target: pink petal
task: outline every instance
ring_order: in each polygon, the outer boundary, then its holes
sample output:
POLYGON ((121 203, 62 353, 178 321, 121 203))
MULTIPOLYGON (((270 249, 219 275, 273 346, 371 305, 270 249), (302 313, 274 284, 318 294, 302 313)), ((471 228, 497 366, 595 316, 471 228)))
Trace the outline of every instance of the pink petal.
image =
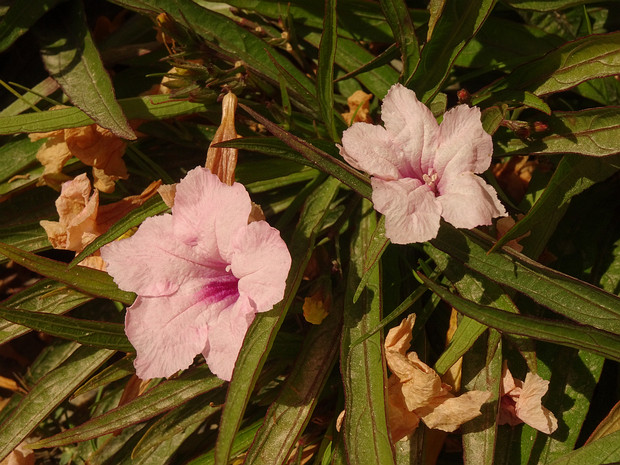
POLYGON ((239 230, 231 242, 231 271, 239 280, 239 290, 240 294, 248 297, 255 310, 259 312, 268 311, 283 298, 287 277, 291 264, 291 257, 286 245, 280 236, 279 231, 271 227, 264 221, 258 221, 249 224, 244 228, 239 230))
POLYGON ((354 124, 343 133, 342 140, 343 145, 340 149, 340 153, 346 161, 354 167, 374 176, 387 180, 399 178, 399 167, 402 163, 402 156, 399 152, 398 147, 394 146, 387 131, 383 127, 360 122, 354 124))
POLYGON ((255 316, 254 309, 248 298, 241 296, 235 303, 235 305, 222 310, 216 319, 211 319, 209 323, 209 339, 202 352, 211 371, 219 378, 227 381, 231 379, 236 361, 247 331, 255 316))
POLYGON ((481 124, 479 108, 465 105, 459 105, 447 112, 439 128, 438 145, 432 164, 441 179, 445 172, 453 174, 465 172, 483 173, 490 165, 493 146, 491 136, 485 132, 481 124))
POLYGON ((225 261, 229 262, 229 242, 237 230, 247 225, 248 219, 251 209, 251 202, 248 194, 243 185, 236 183, 231 186, 222 183, 216 176, 206 169, 199 167, 190 171, 186 176, 177 186, 172 212, 174 220, 174 232, 177 239, 189 245, 194 245, 201 251, 201 255, 210 257, 214 260, 220 258, 225 261))
POLYGON ((431 164, 434 156, 439 130, 437 122, 431 111, 417 99, 415 92, 399 84, 395 84, 391 87, 383 101, 382 108, 382 119, 391 138, 401 147, 407 158, 400 163, 406 164, 407 168, 401 166, 400 170, 403 176, 412 177, 415 172, 416 177, 421 177, 423 173, 428 173, 428 168, 431 164))
POLYGON ((444 176, 437 185, 440 196, 436 198, 443 208, 441 216, 455 227, 470 229, 482 225, 489 225, 494 217, 503 216, 507 214, 503 206, 497 197, 496 191, 481 178, 470 172, 463 172, 453 176, 444 176))
MULTIPOLYGON (((206 266, 201 266, 201 258, 192 247, 174 239, 173 230, 173 220, 170 214, 146 219, 135 234, 129 238, 113 242, 101 248, 101 256, 107 264, 107 270, 119 287, 124 290, 134 292, 142 296, 163 296, 173 294, 189 279, 198 276, 208 276, 212 274, 212 269, 206 266)), ((205 264, 209 263, 204 259, 205 264)))
POLYGON ((550 434, 556 430, 558 426, 557 420, 553 414, 549 410, 542 406, 542 398, 546 393, 548 389, 549 381, 544 380, 537 375, 532 373, 528 373, 524 382, 521 394, 516 402, 515 410, 517 417, 532 427, 546 434, 550 434))
POLYGON ((138 297, 133 306, 128 309, 125 322, 125 331, 137 354, 134 364, 138 377, 145 379, 160 377, 169 377, 179 370, 187 368, 193 361, 195 356, 202 351, 208 334, 206 322, 199 316, 204 310, 204 304, 196 302, 196 297, 190 294, 176 294, 169 297, 138 297))
POLYGON ((373 190, 372 199, 376 210, 385 215, 386 219, 386 235, 393 243, 402 244, 427 241, 436 237, 439 227, 441 207, 430 188, 416 179, 403 179, 395 181, 384 181, 373 177, 371 181, 373 190))

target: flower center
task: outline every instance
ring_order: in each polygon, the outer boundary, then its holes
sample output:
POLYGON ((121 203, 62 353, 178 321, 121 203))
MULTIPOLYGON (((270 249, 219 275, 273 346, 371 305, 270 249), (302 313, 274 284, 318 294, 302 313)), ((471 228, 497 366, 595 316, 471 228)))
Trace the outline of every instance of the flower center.
POLYGON ((431 170, 429 174, 423 174, 422 179, 429 187, 429 188, 435 192, 436 192, 436 182, 438 177, 437 173, 431 170))
POLYGON ((240 280, 230 273, 227 268, 227 272, 210 279, 202 288, 199 293, 199 299, 208 301, 210 303, 214 303, 224 301, 231 298, 236 299, 239 297, 238 282, 240 280))

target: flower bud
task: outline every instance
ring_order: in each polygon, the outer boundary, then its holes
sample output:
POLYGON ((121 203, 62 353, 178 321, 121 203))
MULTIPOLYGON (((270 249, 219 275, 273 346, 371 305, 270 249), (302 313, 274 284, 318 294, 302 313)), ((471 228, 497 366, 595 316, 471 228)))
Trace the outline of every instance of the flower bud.
POLYGON ((232 185, 235 179, 235 170, 237 162, 238 150, 234 148, 223 148, 213 147, 216 143, 237 139, 237 133, 235 127, 235 114, 237 103, 237 98, 233 93, 229 93, 223 98, 222 105, 222 118, 221 123, 216 132, 207 153, 207 158, 205 166, 225 184, 232 185))

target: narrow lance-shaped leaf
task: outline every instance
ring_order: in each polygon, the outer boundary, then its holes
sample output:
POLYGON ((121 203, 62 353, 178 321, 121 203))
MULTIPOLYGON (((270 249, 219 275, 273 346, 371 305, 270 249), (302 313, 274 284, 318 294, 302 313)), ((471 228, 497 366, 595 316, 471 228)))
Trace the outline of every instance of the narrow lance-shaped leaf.
POLYGON ((424 276, 420 275, 425 284, 450 305, 454 307, 460 312, 486 325, 507 333, 516 334, 579 349, 583 349, 620 362, 620 336, 599 330, 558 321, 553 321, 527 316, 510 313, 490 307, 480 305, 462 298, 452 293, 445 288, 435 283, 424 276))
POLYGON ((89 346, 127 352, 133 352, 133 348, 124 333, 124 326, 120 324, 83 320, 48 313, 38 312, 0 306, 0 317, 17 324, 23 325, 35 330, 81 343, 89 346))
POLYGON ((283 300, 270 311, 258 314, 247 332, 242 348, 237 359, 220 424, 220 428, 215 453, 215 464, 228 464, 235 437, 259 374, 287 311, 294 299, 308 261, 312 253, 317 235, 329 210, 329 206, 338 192, 340 182, 334 178, 328 178, 309 198, 302 211, 300 218, 289 247, 292 259, 292 263, 283 300))
POLYGON ((570 153, 592 156, 607 156, 620 153, 618 142, 620 135, 620 107, 606 107, 589 109, 573 112, 557 112, 543 120, 548 126, 548 131, 539 139, 535 139, 530 142, 519 139, 512 139, 508 142, 498 141, 496 145, 495 155, 500 156, 520 154, 547 154, 570 153))
POLYGON ((606 34, 590 35, 565 44, 542 57, 517 68, 508 76, 491 85, 488 89, 481 91, 491 90, 495 92, 502 89, 523 90, 528 90, 540 96, 562 91, 573 87, 585 81, 598 78, 620 74, 620 31, 606 34))
POLYGON ((225 382, 210 373, 207 367, 203 365, 184 373, 179 378, 167 380, 131 401, 104 414, 90 420, 83 424, 32 444, 32 448, 42 448, 53 447, 86 440, 98 437, 146 420, 180 405, 201 394, 221 386, 225 382))
POLYGON ((341 369, 345 393, 345 414, 342 428, 348 462, 350 465, 375 463, 379 465, 394 464, 394 459, 390 436, 388 432, 385 393, 386 371, 382 347, 382 336, 379 331, 353 347, 351 342, 365 336, 367 332, 381 322, 382 301, 381 292, 381 275, 379 266, 374 268, 358 301, 353 304, 353 296, 362 277, 365 252, 370 242, 371 235, 376 227, 375 213, 369 201, 363 199, 362 208, 362 216, 351 246, 351 258, 347 281, 347 291, 345 295, 345 316, 341 346, 341 369))
POLYGON ((314 164, 320 170, 333 176, 359 193, 366 198, 370 198, 372 194, 369 182, 359 173, 347 165, 292 134, 282 129, 278 126, 243 104, 238 105, 254 118, 254 119, 262 124, 274 135, 314 164))
MULTIPOLYGON (((43 279, 3 301, 2 305, 9 308, 18 308, 25 310, 36 312, 45 312, 55 314, 62 314, 72 309, 93 299, 93 297, 80 292, 69 287, 64 284, 48 279, 43 279)), ((28 332, 30 329, 18 324, 14 324, 4 320, 0 324, 0 345, 28 332)))
POLYGON ((20 403, 9 418, 0 426, 0 460, 2 460, 38 426, 40 422, 44 419, 85 380, 107 360, 115 351, 85 347, 80 347, 61 365, 52 371, 37 383, 20 403))
POLYGON ((319 399, 320 394, 339 352, 338 345, 333 342, 340 337, 342 322, 342 300, 334 306, 325 320, 319 326, 314 326, 306 338, 303 348, 278 398, 269 408, 262 426, 246 456, 244 463, 248 465, 254 464, 277 465, 285 463, 297 441, 307 425, 319 399))
MULTIPOLYGON (((42 132, 46 132, 61 129, 85 126, 94 123, 93 119, 77 107, 71 107, 41 112, 27 113, 9 117, 0 117, 0 134, 4 135, 8 134, 42 132)), ((196 103, 181 99, 171 99, 169 95, 147 96, 122 99, 117 100, 128 120, 137 119, 152 120, 170 118, 204 111, 209 108, 203 103, 196 103)))
POLYGON ((401 52, 401 56, 403 67, 401 74, 401 82, 406 82, 410 79, 418 65, 420 54, 419 45, 415 33, 413 22, 409 13, 408 8, 404 0, 381 0, 381 6, 401 52))
POLYGON ((319 49, 319 53, 317 71, 317 94, 322 115, 329 135, 335 141, 339 141, 339 137, 336 131, 334 115, 334 91, 333 87, 334 79, 334 63, 336 51, 337 39, 337 21, 336 8, 337 0, 325 0, 325 7, 323 27, 319 49))
POLYGON ((478 231, 464 232, 443 223, 437 237, 431 244, 449 255, 453 258, 490 279, 527 295, 540 304, 577 322, 620 335, 620 298, 591 285, 554 270, 548 268, 522 255, 508 250, 487 254, 493 243, 478 231))
POLYGON ((459 54, 480 28, 495 5, 496 0, 473 0, 464 2, 456 1, 446 3, 436 24, 431 38, 422 50, 419 65, 410 80, 406 83, 407 87, 414 89, 419 99, 425 103, 430 102, 442 86, 447 77, 454 62, 459 54))
POLYGON ((132 304, 135 299, 135 294, 123 291, 118 288, 111 277, 107 273, 97 270, 80 266, 77 266, 70 270, 67 270, 66 264, 32 254, 6 244, 0 243, 0 254, 5 255, 20 265, 42 275, 62 282, 72 287, 94 296, 108 298, 128 305, 132 304))
POLYGON ((120 106, 116 101, 113 86, 96 49, 86 23, 86 19, 81 2, 77 0, 72 0, 62 4, 51 13, 53 17, 44 22, 38 23, 36 31, 42 46, 41 52, 44 64, 53 78, 57 80, 64 92, 76 106, 84 111, 99 125, 109 130, 119 137, 132 140, 137 138, 127 121, 120 106))

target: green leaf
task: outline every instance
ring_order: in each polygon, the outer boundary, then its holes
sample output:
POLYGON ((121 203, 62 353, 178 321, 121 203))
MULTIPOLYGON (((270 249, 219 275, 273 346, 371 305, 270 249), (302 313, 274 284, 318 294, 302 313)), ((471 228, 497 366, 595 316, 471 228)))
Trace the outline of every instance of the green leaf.
POLYGON ((93 296, 106 298, 120 302, 128 305, 132 304, 135 299, 135 294, 123 291, 118 288, 111 277, 107 273, 89 268, 77 266, 68 271, 66 264, 32 254, 21 250, 7 244, 0 243, 0 253, 5 255, 18 264, 35 272, 47 277, 52 278, 93 296))
POLYGON ((370 243, 372 234, 376 227, 375 213, 370 202, 363 199, 362 208, 362 216, 351 246, 351 258, 347 281, 347 291, 345 295, 345 315, 343 333, 341 344, 341 370, 345 392, 345 413, 343 425, 343 433, 348 464, 386 464, 395 463, 389 434, 387 428, 387 420, 385 390, 386 381, 385 364, 383 357, 381 332, 378 332, 353 347, 350 343, 365 336, 367 332, 381 322, 381 275, 379 267, 375 267, 359 300, 354 305, 353 296, 363 275, 365 253, 370 243))
POLYGON ((133 362, 134 356, 127 356, 102 370, 92 377, 75 391, 72 397, 74 398, 84 393, 85 393, 123 378, 135 374, 135 370, 133 366, 133 362))
POLYGON ((336 53, 337 33, 337 23, 336 6, 337 0, 325 0, 325 4, 323 28, 319 50, 317 70, 317 94, 322 116, 330 136, 335 141, 339 141, 340 138, 336 131, 334 116, 334 62, 336 53))
POLYGON ((74 268, 77 264, 100 248, 104 245, 116 239, 132 228, 138 226, 147 218, 166 212, 169 208, 163 201, 159 195, 148 200, 142 205, 129 213, 124 217, 112 226, 107 231, 85 247, 83 251, 76 256, 66 268, 70 269, 74 268))
MULTIPOLYGON (((62 314, 93 299, 92 297, 70 288, 63 284, 48 279, 44 279, 10 297, 2 302, 2 305, 9 308, 17 308, 33 312, 43 312, 55 314, 62 314)), ((21 325, 14 324, 7 322, 0 322, 0 345, 28 332, 30 330, 21 325)))
POLYGON ((333 176, 352 189, 356 191, 365 197, 370 198, 372 193, 369 182, 357 171, 307 142, 282 129, 277 125, 262 116, 245 105, 240 104, 238 105, 257 121, 264 125, 271 133, 307 159, 317 168, 333 176))
MULTIPOLYGON (((78 127, 95 123, 90 117, 77 107, 70 107, 34 113, 29 113, 8 117, 0 117, 0 134, 46 132, 60 129, 78 127)), ((169 95, 156 95, 152 96, 136 97, 117 100, 128 120, 136 119, 153 120, 170 118, 205 111, 209 108, 205 104, 192 102, 180 99, 171 99, 169 95)))
POLYGON ((0 426, 0 460, 5 457, 34 430, 39 424, 43 420, 86 379, 106 361, 115 351, 85 347, 80 347, 65 361, 57 368, 41 379, 29 392, 12 413, 10 417, 0 426))
POLYGON ((419 65, 410 80, 406 82, 407 87, 415 90, 419 100, 428 103, 441 89, 444 82, 447 78, 455 60, 467 44, 476 34, 492 10, 496 0, 473 0, 464 2, 449 2, 444 6, 441 16, 435 26, 431 38, 422 50, 419 65))
POLYGON ((211 374, 207 367, 203 365, 184 373, 178 378, 165 381, 129 402, 106 413, 90 420, 78 426, 32 444, 32 448, 48 448, 92 439, 149 419, 161 413, 181 405, 199 395, 212 390, 222 385, 225 382, 211 374))
POLYGON ((502 156, 520 154, 544 154, 573 153, 592 156, 607 156, 620 153, 620 145, 618 141, 620 137, 620 107, 603 107, 572 112, 556 112, 543 120, 548 126, 548 130, 542 138, 526 141, 519 139, 512 139, 507 142, 497 141, 494 152, 495 156, 502 156))
POLYGON ((613 76, 620 73, 620 31, 607 34, 591 35, 566 44, 550 52, 544 56, 521 66, 504 79, 491 86, 493 92, 503 89, 517 89, 528 90, 539 96, 559 92, 573 87, 585 81, 606 76, 613 76))
MULTIPOLYGON (((336 52, 336 64, 347 72, 353 72, 375 60, 375 56, 357 43, 357 42, 339 37, 336 52)), ((356 75, 356 79, 366 87, 372 94, 382 98, 393 84, 398 81, 399 73, 389 65, 385 65, 356 75)), ((310 32, 303 36, 303 39, 312 45, 318 48, 321 35, 315 32, 310 32)))
POLYGON ((503 0, 509 5, 515 8, 519 9, 532 10, 544 12, 564 9, 579 5, 583 5, 591 3, 596 3, 596 0, 503 0))
MULTIPOLYGON (((51 247, 46 233, 39 223, 29 224, 5 227, 0 229, 0 241, 5 243, 27 251, 40 251, 51 247)), ((0 263, 2 263, 8 259, 0 258, 0 263)))
POLYGON ((491 330, 489 337, 480 337, 469 352, 465 354, 463 359, 462 378, 469 381, 464 384, 465 391, 478 390, 492 392, 492 397, 481 407, 481 416, 462 424, 464 465, 494 465, 494 454, 496 446, 497 418, 497 412, 499 405, 502 365, 502 351, 501 338, 496 331, 491 330))
POLYGON ((28 0, 16 0, 10 3, 10 7, 6 14, 1 18, 0 25, 0 53, 9 48, 17 39, 30 29, 37 21, 42 16, 63 0, 39 0, 35 2, 28 0))
POLYGON ((333 343, 340 337, 342 325, 342 302, 333 305, 329 316, 319 325, 313 327, 307 336, 299 356, 279 396, 269 408, 262 425, 245 457, 245 464, 254 464, 277 465, 285 463, 310 419, 324 385, 338 355, 338 345, 333 343))
POLYGON ((165 414, 152 425, 148 429, 138 442, 132 453, 132 459, 143 459, 147 460, 152 459, 154 453, 165 442, 172 441, 176 438, 183 439, 192 433, 208 418, 222 408, 221 404, 218 405, 213 402, 213 394, 208 392, 181 405, 175 409, 165 414))
POLYGON ((620 462, 620 431, 617 431, 588 444, 572 452, 565 454, 560 458, 550 463, 550 465, 578 465, 586 463, 589 465, 600 465, 620 462))
MULTIPOLYGON (((231 455, 234 456, 248 449, 248 448, 252 443, 256 433, 262 424, 262 419, 256 422, 238 432, 235 436, 232 444, 231 455)), ((213 450, 189 462, 187 465, 211 465, 215 464, 215 451, 213 450)))
MULTIPOLYGON (((4 182, 17 175, 33 165, 38 164, 36 157, 36 153, 44 141, 31 141, 27 137, 21 136, 16 136, 5 142, 0 148, 0 159, 4 160, 0 167, 0 182, 4 182)), ((0 189, 0 195, 6 193, 0 189)))
POLYGON ((452 259, 462 263, 467 267, 479 272, 489 279, 514 289, 527 295, 542 305, 577 322, 620 335, 620 299, 598 288, 554 270, 548 268, 522 255, 507 249, 501 252, 486 254, 494 243, 477 231, 463 232, 443 223, 436 239, 431 241, 432 245, 450 255, 452 259))
POLYGON ((419 275, 426 285, 441 298, 460 312, 474 319, 487 326, 492 327, 502 332, 521 335, 536 339, 585 350, 620 362, 620 336, 592 328, 561 322, 510 313, 491 307, 482 306, 451 293, 443 287, 436 284, 424 276, 419 275))
POLYGON ((401 57, 403 65, 403 69, 401 73, 401 82, 407 82, 411 77, 417 68, 420 58, 420 50, 413 23, 406 4, 404 0, 380 0, 381 6, 392 31, 396 42, 401 52, 401 57))
POLYGON ((86 23, 86 19, 82 4, 79 0, 72 0, 53 10, 53 17, 37 25, 36 31, 42 45, 41 52, 43 62, 50 74, 60 85, 73 104, 89 116, 100 126, 106 128, 119 137, 135 141, 136 136, 115 99, 114 90, 109 76, 96 49, 86 23))
POLYGON ((492 248, 492 252, 508 242, 530 232, 530 236, 523 238, 520 242, 524 247, 524 251, 527 255, 536 257, 540 255, 567 209, 572 198, 596 183, 604 180, 616 172, 618 169, 608 164, 605 159, 586 157, 574 155, 567 155, 562 158, 542 195, 538 197, 535 203, 524 217, 515 224, 492 248))
POLYGON ((353 303, 357 302, 358 299, 366 285, 369 278, 374 269, 378 264, 390 241, 385 235, 385 217, 381 216, 372 235, 366 251, 365 252, 361 279, 353 297, 353 303))
POLYGON ((37 312, 0 306, 0 317, 17 324, 55 336, 75 341, 85 345, 119 351, 130 352, 135 351, 124 333, 124 325, 119 324, 84 320, 41 312, 37 312))
POLYGON ((228 463, 236 433, 243 418, 243 414, 251 396, 258 376, 285 316, 294 299, 308 261, 312 253, 317 235, 329 210, 329 206, 337 194, 340 184, 335 178, 328 178, 307 200, 289 247, 292 259, 292 263, 283 300, 270 311, 258 314, 249 329, 237 360, 228 392, 226 403, 222 416, 215 454, 215 463, 222 464, 228 463))

